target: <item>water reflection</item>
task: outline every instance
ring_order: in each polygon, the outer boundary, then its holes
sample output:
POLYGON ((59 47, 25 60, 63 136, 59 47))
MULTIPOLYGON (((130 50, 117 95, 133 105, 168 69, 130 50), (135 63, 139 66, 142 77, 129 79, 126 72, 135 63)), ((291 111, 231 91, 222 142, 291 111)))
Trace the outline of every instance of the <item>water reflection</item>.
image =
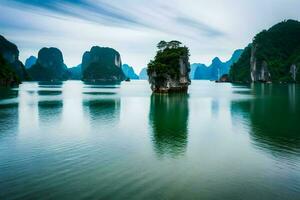
MULTIPOLYGON (((1 129, 0 134, 0 139, 8 134, 15 134, 17 128, 16 124, 18 124, 18 105, 16 104, 0 104, 0 125, 1 129)), ((1 150, 1 146, 0 148, 1 150)))
POLYGON ((60 122, 62 113, 63 103, 61 100, 55 100, 51 101, 39 101, 38 104, 38 110, 40 123, 46 125, 47 127, 47 124, 58 124, 56 123, 60 122))
POLYGON ((39 97, 37 89, 37 85, 21 84, 19 90, 19 132, 30 132, 38 130, 39 124, 38 103, 39 97))
POLYGON ((97 99, 89 100, 84 102, 84 105, 87 109, 87 116, 91 119, 89 120, 93 125, 97 125, 108 126, 114 125, 119 122, 120 110, 120 100, 121 99, 118 98, 114 99, 97 99))
POLYGON ((153 142, 155 150, 159 155, 169 155, 173 157, 184 154, 186 150, 187 146, 188 132, 188 117, 189 113, 188 108, 188 95, 174 95, 176 94, 168 95, 158 95, 154 94, 151 96, 150 111, 149 117, 150 121, 150 126, 152 127, 153 137, 153 142))
POLYGON ((300 112, 299 103, 299 97, 297 97, 297 93, 299 94, 300 90, 299 86, 293 85, 276 85, 276 87, 269 85, 251 85, 251 91, 255 97, 249 100, 232 102, 231 108, 233 116, 237 121, 237 117, 241 117, 247 121, 254 144, 258 147, 263 149, 272 151, 273 153, 284 154, 300 154, 300 118, 296 114, 300 112))
POLYGON ((0 100, 6 99, 10 99, 15 98, 18 96, 18 91, 17 89, 1 88, 0 86, 0 100))

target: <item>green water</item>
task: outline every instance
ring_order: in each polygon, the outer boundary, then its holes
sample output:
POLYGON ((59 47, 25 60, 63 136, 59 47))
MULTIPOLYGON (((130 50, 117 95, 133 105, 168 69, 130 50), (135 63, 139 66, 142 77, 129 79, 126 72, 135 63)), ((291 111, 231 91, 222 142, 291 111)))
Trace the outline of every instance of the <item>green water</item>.
POLYGON ((0 91, 0 199, 247 199, 300 199, 300 85, 235 85, 196 81, 191 84, 188 95, 152 95, 147 82, 139 81, 124 83, 119 87, 109 86, 86 85, 81 82, 71 81, 58 85, 44 85, 36 83, 24 83, 17 89, 0 91))

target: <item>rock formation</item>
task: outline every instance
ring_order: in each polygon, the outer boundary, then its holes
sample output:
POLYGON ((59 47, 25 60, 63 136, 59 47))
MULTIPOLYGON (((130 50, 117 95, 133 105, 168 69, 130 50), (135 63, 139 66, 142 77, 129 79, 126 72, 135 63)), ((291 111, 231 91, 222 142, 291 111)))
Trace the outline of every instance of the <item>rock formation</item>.
POLYGON ((135 74, 133 67, 132 67, 127 64, 123 64, 122 66, 122 70, 126 77, 127 78, 132 79, 130 80, 135 80, 139 79, 138 75, 135 74))
POLYGON ((109 82, 111 81, 116 82, 120 82, 124 80, 125 76, 121 68, 122 65, 120 53, 115 50, 111 48, 94 46, 91 50, 84 53, 82 61, 82 67, 83 79, 84 81, 103 82, 109 82))
POLYGON ((2 74, 2 78, 3 78, 7 75, 8 76, 4 79, 6 80, 10 80, 12 81, 8 81, 6 85, 10 85, 9 82, 13 83, 18 82, 24 80, 28 80, 28 75, 23 64, 22 63, 19 59, 19 51, 16 45, 12 43, 0 35, 0 46, 1 64, 0 68, 2 68, 2 66, 6 66, 1 70, 7 71, 6 75, 2 74), (12 71, 9 74, 8 71, 12 71), (20 81, 15 80, 16 78, 20 81))
POLYGON ((297 74, 298 72, 295 66, 300 63, 300 22, 293 20, 288 20, 275 25, 268 30, 265 30, 256 35, 251 44, 246 47, 238 62, 233 65, 230 72, 230 79, 234 82, 276 82, 285 83, 299 81, 297 74))
POLYGON ((257 45, 253 45, 251 50, 250 67, 251 78, 252 82, 258 82, 256 81, 265 82, 271 81, 271 75, 269 71, 267 62, 263 60, 260 64, 257 63, 257 59, 256 52, 257 45))
POLYGON ((64 63, 62 52, 58 49, 53 47, 49 48, 43 48, 39 51, 38 56, 38 58, 36 62, 32 67, 28 69, 28 72, 32 79, 32 80, 37 81, 63 81, 68 79, 69 77, 69 73, 67 68, 65 64, 64 63))
POLYGON ((34 56, 30 56, 30 57, 26 59, 25 64, 25 68, 27 69, 31 68, 35 63, 36 65, 37 58, 34 56))
POLYGON ((20 84, 21 82, 19 78, 11 67, 7 64, 5 60, 0 53, 0 86, 3 87, 8 87, 20 84))
POLYGON ((151 85, 151 88, 154 93, 184 92, 187 92, 189 86, 191 82, 189 76, 190 69, 189 56, 189 49, 186 47, 180 47, 181 43, 177 41, 166 42, 162 41, 158 45, 159 50, 156 55, 155 59, 148 64, 148 71, 149 81, 151 85))

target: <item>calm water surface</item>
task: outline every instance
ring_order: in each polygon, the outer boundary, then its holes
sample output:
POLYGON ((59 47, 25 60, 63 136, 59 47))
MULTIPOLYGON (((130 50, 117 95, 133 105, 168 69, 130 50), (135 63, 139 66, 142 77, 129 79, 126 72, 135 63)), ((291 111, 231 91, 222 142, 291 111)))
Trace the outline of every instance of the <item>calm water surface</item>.
POLYGON ((71 81, 62 84, 52 85, 33 83, 24 83, 17 89, 0 91, 0 199, 218 199, 300 199, 300 85, 250 85, 246 86, 196 81, 191 85, 188 95, 152 95, 147 82, 139 81, 124 83, 119 87, 109 86, 86 85, 81 82, 71 81))

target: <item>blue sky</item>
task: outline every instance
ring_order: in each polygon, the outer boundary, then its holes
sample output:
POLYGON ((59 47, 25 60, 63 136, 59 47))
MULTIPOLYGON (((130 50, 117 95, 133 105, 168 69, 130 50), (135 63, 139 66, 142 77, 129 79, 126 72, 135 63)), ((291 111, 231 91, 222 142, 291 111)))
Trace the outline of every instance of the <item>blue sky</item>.
POLYGON ((216 55, 224 60, 228 59, 234 50, 245 47, 252 39, 256 33, 286 19, 300 19, 300 0, 209 0, 150 0, 27 0, 0 0, 0 34, 18 45, 20 52, 20 57, 23 61, 31 55, 37 55, 40 48, 54 46, 62 50, 65 62, 69 66, 79 65, 83 53, 95 45, 112 47, 120 52, 124 63, 134 66, 137 71, 146 66, 155 53, 155 46, 161 40, 180 40, 191 49, 191 62, 209 63, 216 55))

